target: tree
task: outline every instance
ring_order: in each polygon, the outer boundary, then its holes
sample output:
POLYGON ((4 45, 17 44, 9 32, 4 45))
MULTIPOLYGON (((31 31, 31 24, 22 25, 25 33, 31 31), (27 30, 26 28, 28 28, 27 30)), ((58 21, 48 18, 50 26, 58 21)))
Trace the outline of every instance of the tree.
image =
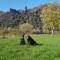
POLYGON ((60 10, 57 5, 51 4, 48 5, 42 9, 42 13, 41 17, 43 21, 44 27, 45 27, 50 30, 52 31, 52 35, 53 34, 53 30, 56 29, 58 29, 59 25, 60 17, 59 19, 60 13, 59 12, 60 10))

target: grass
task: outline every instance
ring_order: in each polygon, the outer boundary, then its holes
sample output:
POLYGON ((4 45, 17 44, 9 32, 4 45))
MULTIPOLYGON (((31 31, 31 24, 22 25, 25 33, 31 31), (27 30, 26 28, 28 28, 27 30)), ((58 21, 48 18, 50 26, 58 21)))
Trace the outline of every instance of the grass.
POLYGON ((0 60, 60 60, 60 35, 53 35, 55 36, 47 35, 32 35, 32 36, 37 42, 42 44, 43 45, 32 46, 28 47, 27 45, 20 45, 20 37, 19 36, 13 37, 8 37, 4 39, 3 40, 0 36, 0 60))

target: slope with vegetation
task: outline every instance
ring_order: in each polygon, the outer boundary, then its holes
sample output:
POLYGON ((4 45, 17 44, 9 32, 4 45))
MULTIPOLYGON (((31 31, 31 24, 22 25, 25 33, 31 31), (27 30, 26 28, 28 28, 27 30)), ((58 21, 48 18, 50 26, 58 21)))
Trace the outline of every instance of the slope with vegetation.
MULTIPOLYGON (((6 29, 7 30, 9 28, 14 29, 12 28, 16 29, 14 28, 19 28, 19 25, 26 23, 28 23, 32 25, 33 25, 33 31, 35 31, 39 33, 43 33, 41 32, 46 33, 51 33, 49 32, 56 30, 60 30, 60 6, 57 4, 51 3, 53 4, 47 4, 36 7, 31 9, 27 9, 27 7, 25 7, 25 10, 19 10, 11 9, 10 7, 10 11, 6 12, 4 12, 0 11, 0 29, 4 29, 2 30, 6 29)), ((52 32, 52 33, 53 33, 54 32, 52 32)))

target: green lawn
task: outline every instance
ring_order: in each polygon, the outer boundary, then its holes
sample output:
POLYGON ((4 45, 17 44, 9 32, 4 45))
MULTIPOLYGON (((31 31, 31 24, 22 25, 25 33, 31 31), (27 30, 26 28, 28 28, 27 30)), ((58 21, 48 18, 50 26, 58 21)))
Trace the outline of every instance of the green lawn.
POLYGON ((0 36, 0 60, 60 60, 60 35, 53 35, 55 36, 47 35, 32 35, 32 36, 37 42, 42 44, 43 45, 32 46, 28 47, 27 45, 22 45, 18 44, 20 43, 20 38, 18 36, 14 37, 8 37, 4 39, 3 40, 0 36))

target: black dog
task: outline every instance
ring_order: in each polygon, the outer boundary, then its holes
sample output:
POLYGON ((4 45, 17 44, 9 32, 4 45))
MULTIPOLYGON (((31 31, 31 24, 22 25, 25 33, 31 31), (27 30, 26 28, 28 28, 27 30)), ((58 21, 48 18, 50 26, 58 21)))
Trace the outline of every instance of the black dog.
POLYGON ((28 45, 38 45, 36 41, 34 41, 32 37, 28 36, 28 40, 27 38, 28 45))
POLYGON ((26 43, 25 42, 24 35, 22 35, 22 37, 20 39, 20 45, 25 45, 26 43))

